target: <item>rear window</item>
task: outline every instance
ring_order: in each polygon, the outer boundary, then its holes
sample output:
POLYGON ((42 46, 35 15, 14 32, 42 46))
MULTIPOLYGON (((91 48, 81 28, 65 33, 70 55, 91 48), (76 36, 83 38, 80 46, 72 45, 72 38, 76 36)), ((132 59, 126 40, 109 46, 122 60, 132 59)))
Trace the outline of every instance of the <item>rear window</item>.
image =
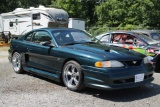
POLYGON ((152 38, 156 40, 160 40, 160 33, 151 33, 152 38))

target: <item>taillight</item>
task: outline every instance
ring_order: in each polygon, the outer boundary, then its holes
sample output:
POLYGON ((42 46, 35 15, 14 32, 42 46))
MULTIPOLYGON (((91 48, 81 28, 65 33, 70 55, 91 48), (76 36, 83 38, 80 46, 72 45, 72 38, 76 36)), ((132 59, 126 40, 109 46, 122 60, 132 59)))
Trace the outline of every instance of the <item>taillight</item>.
POLYGON ((134 46, 129 46, 129 50, 130 48, 132 51, 133 47, 134 46))

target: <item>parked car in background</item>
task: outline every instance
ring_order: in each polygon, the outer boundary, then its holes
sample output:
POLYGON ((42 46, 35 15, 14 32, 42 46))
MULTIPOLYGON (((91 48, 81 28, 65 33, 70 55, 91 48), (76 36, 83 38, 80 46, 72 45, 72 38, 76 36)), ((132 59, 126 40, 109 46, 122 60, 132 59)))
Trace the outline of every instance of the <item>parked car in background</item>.
POLYGON ((155 30, 132 30, 132 32, 136 32, 147 36, 155 40, 156 40, 160 41, 160 32, 159 32, 155 30))
POLYGON ((50 79, 60 82, 62 81, 68 89, 73 91, 82 90, 85 86, 90 87, 101 89, 119 89, 135 87, 139 86, 144 85, 151 82, 154 78, 153 77, 153 73, 154 73, 152 64, 150 63, 150 59, 144 55, 137 52, 114 46, 106 46, 99 43, 96 38, 95 38, 84 31, 75 29, 67 28, 46 28, 42 29, 37 29, 27 33, 18 39, 12 39, 9 51, 9 59, 12 63, 13 69, 16 73, 24 73, 25 71, 37 74, 50 79))
POLYGON ((144 54, 148 56, 150 56, 154 57, 153 61, 155 68, 156 71, 160 70, 160 45, 159 41, 154 40, 149 37, 142 34, 137 33, 129 31, 115 31, 113 32, 109 32, 96 36, 96 38, 100 40, 103 44, 110 45, 111 45, 127 48, 138 52, 144 54))

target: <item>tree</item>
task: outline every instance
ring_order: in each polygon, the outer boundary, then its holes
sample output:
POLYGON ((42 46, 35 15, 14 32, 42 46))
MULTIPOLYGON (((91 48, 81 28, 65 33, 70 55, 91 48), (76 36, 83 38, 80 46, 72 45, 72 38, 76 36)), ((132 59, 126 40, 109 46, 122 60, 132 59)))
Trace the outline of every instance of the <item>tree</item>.
POLYGON ((85 20, 86 24, 86 26, 92 26, 103 25, 111 27, 123 27, 127 25, 127 24, 132 25, 146 27, 144 26, 155 27, 160 27, 160 5, 159 0, 1 0, 0 7, 0 13, 3 13, 12 11, 17 8, 23 8, 36 7, 40 5, 40 4, 49 7, 61 8, 67 11, 69 15, 70 18, 80 18, 85 20))
POLYGON ((105 2, 102 2, 100 5, 96 6, 96 12, 98 19, 98 24, 106 24, 109 26, 115 27, 120 26, 124 26, 128 24, 135 25, 147 26, 150 25, 155 26, 159 26, 158 22, 159 23, 160 21, 157 19, 160 19, 160 7, 159 0, 105 0, 105 2))
POLYGON ((69 15, 70 18, 78 18, 83 19, 85 20, 87 25, 90 24, 88 25, 95 23, 95 22, 97 18, 95 14, 95 10, 96 0, 52 0, 51 7, 61 8, 67 11, 69 15))

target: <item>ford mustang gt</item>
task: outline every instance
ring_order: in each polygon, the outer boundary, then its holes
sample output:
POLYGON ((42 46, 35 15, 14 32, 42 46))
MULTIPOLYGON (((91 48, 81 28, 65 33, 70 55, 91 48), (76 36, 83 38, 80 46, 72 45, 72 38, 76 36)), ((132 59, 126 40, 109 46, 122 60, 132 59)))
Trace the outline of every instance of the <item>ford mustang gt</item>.
POLYGON ((153 67, 150 62, 149 58, 144 55, 131 50, 115 46, 109 46, 103 45, 96 39, 88 33, 84 31, 76 29, 70 28, 43 28, 39 29, 33 30, 24 35, 17 39, 11 40, 9 52, 9 59, 12 63, 13 69, 16 73, 22 73, 29 72, 51 79, 59 82, 63 82, 64 84, 69 90, 76 91, 84 89, 85 87, 89 87, 101 89, 118 89, 135 87, 144 85, 151 82, 154 78, 153 77, 153 67))

